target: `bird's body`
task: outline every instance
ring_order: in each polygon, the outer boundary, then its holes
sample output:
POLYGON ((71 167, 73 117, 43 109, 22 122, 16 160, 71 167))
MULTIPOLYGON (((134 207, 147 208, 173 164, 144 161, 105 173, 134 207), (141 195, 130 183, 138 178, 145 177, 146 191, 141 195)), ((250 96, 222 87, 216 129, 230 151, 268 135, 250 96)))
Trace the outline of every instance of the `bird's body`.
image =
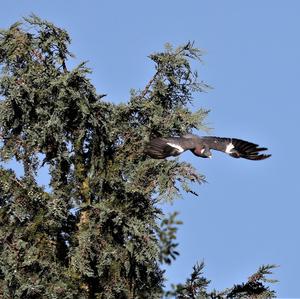
POLYGON ((262 160, 272 156, 268 154, 261 154, 261 151, 267 150, 267 148, 261 148, 256 144, 239 139, 208 136, 200 137, 193 134, 189 134, 178 137, 160 138, 152 139, 145 148, 144 152, 151 157, 157 159, 162 159, 171 156, 177 156, 189 149, 195 155, 204 158, 210 158, 212 155, 210 150, 217 150, 226 153, 235 158, 243 158, 251 160, 262 160))

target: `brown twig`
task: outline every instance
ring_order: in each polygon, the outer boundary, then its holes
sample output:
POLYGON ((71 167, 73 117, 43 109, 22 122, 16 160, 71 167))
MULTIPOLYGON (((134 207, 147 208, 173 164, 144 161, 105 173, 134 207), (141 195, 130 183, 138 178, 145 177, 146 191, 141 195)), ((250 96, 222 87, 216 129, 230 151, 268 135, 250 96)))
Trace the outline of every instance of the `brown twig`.
POLYGON ((140 99, 144 98, 149 91, 149 90, 151 86, 158 76, 160 72, 160 70, 157 70, 157 71, 148 83, 143 91, 138 97, 138 99, 140 99))

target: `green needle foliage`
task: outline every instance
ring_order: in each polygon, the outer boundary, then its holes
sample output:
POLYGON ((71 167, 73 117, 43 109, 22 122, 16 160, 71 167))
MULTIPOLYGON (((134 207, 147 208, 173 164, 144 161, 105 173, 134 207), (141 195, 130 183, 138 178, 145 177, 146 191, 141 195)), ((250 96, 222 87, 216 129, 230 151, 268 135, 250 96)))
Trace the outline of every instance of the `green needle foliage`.
MULTIPOLYGON (((205 129, 203 121, 208 112, 204 110, 192 111, 190 107, 194 92, 204 91, 208 86, 198 81, 197 74, 191 70, 190 60, 200 60, 201 52, 190 43, 175 49, 167 45, 165 51, 149 55, 155 66, 154 74, 143 90, 131 92, 131 96, 127 104, 113 104, 104 100, 104 95, 98 94, 88 77, 90 71, 83 62, 72 70, 68 68, 68 61, 72 56, 68 49, 70 38, 67 32, 33 15, 0 32, 0 159, 1 163, 0 172, 0 298, 7 298, 160 298, 171 293, 177 298, 203 298, 208 295, 207 288, 209 281, 202 277, 202 265, 196 265, 190 279, 165 294, 163 290, 164 278, 163 263, 170 264, 178 254, 176 239, 177 228, 180 223, 175 213, 165 217, 159 207, 159 203, 179 197, 182 191, 195 193, 190 188, 190 182, 202 183, 205 179, 190 164, 176 160, 153 160, 143 154, 143 146, 152 136, 165 136, 180 135, 196 129, 205 129), (49 169, 50 181, 47 189, 37 183, 38 170, 42 167, 49 169), (14 170, 4 167, 5 162, 18 161, 24 169, 24 176, 18 177, 14 170)), ((251 295, 274 294, 260 282, 270 268, 262 268, 250 281, 225 291, 233 297, 251 295)))

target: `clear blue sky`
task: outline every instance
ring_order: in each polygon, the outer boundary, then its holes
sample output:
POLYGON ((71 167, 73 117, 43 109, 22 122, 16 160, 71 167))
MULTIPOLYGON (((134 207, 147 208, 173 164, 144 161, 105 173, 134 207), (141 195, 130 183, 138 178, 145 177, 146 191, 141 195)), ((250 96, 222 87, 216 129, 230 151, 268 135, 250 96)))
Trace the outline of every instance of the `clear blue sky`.
POLYGON ((275 263, 280 265, 274 276, 281 281, 275 287, 279 298, 300 297, 299 281, 300 261, 299 257, 300 247, 299 233, 300 221, 299 150, 300 146, 299 127, 300 100, 299 96, 300 54, 299 30, 300 26, 300 1, 254 0, 249 1, 231 0, 224 1, 206 0, 98 1, 94 0, 86 1, 25 1, 7 0, 1 2, 0 27, 5 28, 23 16, 27 16, 32 12, 66 29, 72 37, 72 51, 77 55, 76 62, 89 59, 89 65, 93 70, 92 79, 99 93, 107 93, 109 100, 117 102, 128 100, 130 88, 142 88, 153 73, 153 66, 147 57, 151 52, 161 50, 166 42, 178 45, 190 40, 206 51, 203 64, 196 65, 202 80, 214 87, 209 93, 197 95, 195 105, 212 109, 208 121, 215 135, 247 139, 268 147, 273 155, 271 159, 259 162, 233 159, 220 153, 214 153, 214 159, 208 160, 195 158, 185 153, 183 158, 193 162, 200 171, 207 176, 208 184, 194 187, 201 197, 186 196, 170 208, 179 211, 184 224, 179 230, 180 258, 166 271, 170 282, 180 282, 184 280, 197 260, 206 262, 205 275, 212 280, 211 287, 221 289, 246 280, 261 264, 275 263))

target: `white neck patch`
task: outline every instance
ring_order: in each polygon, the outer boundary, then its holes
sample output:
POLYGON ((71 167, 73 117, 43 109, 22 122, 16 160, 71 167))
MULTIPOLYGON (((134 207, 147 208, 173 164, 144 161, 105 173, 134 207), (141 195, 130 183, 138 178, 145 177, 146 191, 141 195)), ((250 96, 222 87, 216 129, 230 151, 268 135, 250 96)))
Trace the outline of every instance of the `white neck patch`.
POLYGON ((230 154, 233 148, 234 150, 234 145, 231 143, 229 143, 226 147, 225 152, 229 154, 229 152, 230 154))
POLYGON ((179 153, 185 152, 184 151, 184 150, 180 145, 171 143, 167 143, 168 145, 172 147, 177 149, 179 153))

